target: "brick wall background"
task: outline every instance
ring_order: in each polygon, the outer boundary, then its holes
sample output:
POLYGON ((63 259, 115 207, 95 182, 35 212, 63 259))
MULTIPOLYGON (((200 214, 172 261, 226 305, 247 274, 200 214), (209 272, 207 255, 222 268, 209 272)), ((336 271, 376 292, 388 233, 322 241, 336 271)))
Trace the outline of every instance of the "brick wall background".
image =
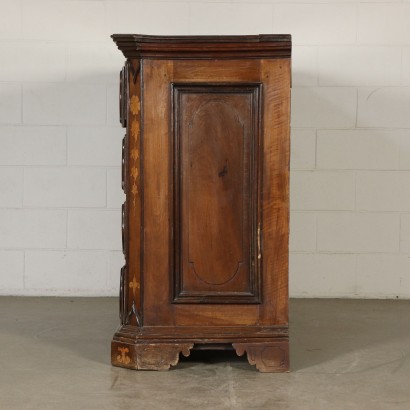
POLYGON ((192 1, 50 0, 0 0, 0 294, 49 295, 116 295, 122 258, 120 232, 120 205, 123 200, 120 184, 120 151, 123 132, 118 121, 118 74, 124 59, 109 37, 111 33, 178 34, 236 34, 289 33, 293 35, 291 234, 290 282, 292 296, 410 298, 410 2, 395 1, 337 2, 333 0, 279 1, 270 0, 192 1))

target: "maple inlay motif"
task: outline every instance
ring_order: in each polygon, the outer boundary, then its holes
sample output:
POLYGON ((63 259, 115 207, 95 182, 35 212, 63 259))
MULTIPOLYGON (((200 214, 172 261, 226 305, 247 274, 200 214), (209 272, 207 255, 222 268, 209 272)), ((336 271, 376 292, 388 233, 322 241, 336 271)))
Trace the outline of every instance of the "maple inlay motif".
POLYGON ((134 147, 130 151, 130 156, 135 163, 131 164, 130 173, 132 186, 131 191, 133 198, 133 202, 134 214, 136 210, 136 196, 139 192, 138 183, 139 170, 138 167, 139 165, 138 160, 140 156, 138 146, 138 141, 140 133, 140 124, 138 116, 140 112, 140 101, 138 96, 135 95, 131 97, 130 104, 130 110, 132 114, 136 117, 133 121, 131 126, 130 131, 134 143, 134 147))
MULTIPOLYGON (((140 131, 140 126, 138 121, 134 121, 131 127, 131 134, 135 141, 136 143, 138 140, 138 139, 140 131)), ((136 113, 135 115, 137 115, 136 113)))
MULTIPOLYGON (((132 192, 134 196, 138 194, 139 190, 138 192, 138 187, 134 184, 132 187, 131 192, 132 192)), ((135 200, 134 201, 135 203, 135 200)))
POLYGON ((129 353, 129 349, 127 348, 118 347, 118 350, 121 354, 117 356, 117 359, 119 363, 128 364, 132 361, 131 360, 127 353, 129 353))
POLYGON ((134 275, 133 281, 129 283, 129 286, 133 291, 135 295, 135 289, 139 289, 140 288, 140 284, 137 281, 135 276, 134 275))
POLYGON ((130 105, 130 109, 133 115, 138 115, 138 114, 140 110, 140 101, 138 97, 138 96, 135 95, 131 97, 130 105))
POLYGON ((139 173, 138 169, 136 168, 138 167, 133 167, 131 170, 131 174, 134 179, 136 179, 138 177, 139 173))
POLYGON ((135 160, 136 161, 139 157, 139 153, 138 149, 134 148, 131 151, 131 158, 135 160))

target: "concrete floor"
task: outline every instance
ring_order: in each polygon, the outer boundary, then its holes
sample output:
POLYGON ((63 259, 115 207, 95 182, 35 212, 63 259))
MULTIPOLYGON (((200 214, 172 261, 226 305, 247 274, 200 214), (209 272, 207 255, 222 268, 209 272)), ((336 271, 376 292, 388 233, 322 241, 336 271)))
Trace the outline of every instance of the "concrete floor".
POLYGON ((190 358, 182 360, 178 366, 167 372, 140 372, 110 367, 110 339, 118 323, 117 315, 118 301, 114 298, 21 298, 1 297, 0 304, 0 410, 31 409, 84 409, 88 410, 123 409, 213 409, 310 409, 314 410, 355 409, 410 409, 410 301, 314 300, 291 300, 291 374, 259 374, 243 359, 230 352, 193 352, 190 358))

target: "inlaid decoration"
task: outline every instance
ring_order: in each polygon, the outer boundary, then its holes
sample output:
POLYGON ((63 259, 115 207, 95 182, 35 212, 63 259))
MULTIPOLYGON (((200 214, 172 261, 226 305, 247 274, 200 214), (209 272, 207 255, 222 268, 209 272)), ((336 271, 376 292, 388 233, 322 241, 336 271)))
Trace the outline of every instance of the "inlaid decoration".
POLYGON ((118 347, 118 351, 121 353, 117 356, 117 360, 119 363, 128 364, 131 362, 131 358, 126 354, 129 353, 129 348, 125 347, 118 347))
POLYGON ((138 149, 134 148, 131 151, 131 158, 136 161, 137 160, 139 159, 139 153, 138 149))
POLYGON ((133 279, 129 284, 129 289, 130 287, 133 291, 135 297, 135 290, 140 288, 140 284, 139 283, 136 279, 135 274, 133 278, 133 279))
MULTIPOLYGON (((137 185, 134 183, 132 187, 131 191, 134 196, 135 197, 139 193, 137 185)), ((134 206, 135 204, 135 198, 134 199, 134 206)))
POLYGON ((134 179, 138 179, 137 178, 139 174, 138 168, 135 165, 131 170, 131 175, 134 179))
POLYGON ((140 101, 138 96, 135 95, 131 97, 130 104, 130 109, 133 115, 138 115, 138 114, 140 111, 140 101))
MULTIPOLYGON (((132 76, 133 83, 130 83, 128 106, 128 138, 128 162, 127 173, 128 181, 127 200, 129 205, 128 210, 128 216, 130 219, 130 225, 135 224, 140 226, 140 189, 141 183, 140 176, 141 170, 140 166, 141 154, 140 150, 141 122, 141 115, 140 78, 138 75, 140 71, 140 66, 139 61, 133 60, 129 60, 130 72, 132 76)), ((124 323, 140 326, 143 324, 140 317, 141 301, 140 289, 141 279, 139 261, 139 255, 140 239, 137 232, 134 229, 129 235, 132 250, 130 250, 129 261, 129 273, 126 284, 128 301, 131 305, 124 323)))
POLYGON ((138 141, 138 139, 140 131, 140 126, 139 121, 135 120, 132 125, 131 128, 131 134, 136 144, 138 141))
POLYGON ((133 204, 134 214, 136 209, 136 200, 139 193, 138 181, 139 171, 139 159, 140 155, 139 148, 140 124, 139 119, 140 107, 140 101, 138 96, 134 95, 131 99, 130 104, 130 110, 134 118, 132 118, 132 124, 130 130, 131 136, 133 140, 133 147, 130 151, 130 158, 132 159, 130 167, 131 189, 133 204))
POLYGON ((136 324, 139 328, 142 324, 142 322, 140 314, 138 312, 135 302, 135 293, 134 295, 134 300, 132 300, 132 304, 127 316, 125 320, 125 324, 130 324, 133 316, 135 317, 136 324))
POLYGON ((130 60, 129 65, 129 69, 132 75, 132 79, 134 84, 136 83, 139 71, 140 71, 140 65, 139 61, 135 61, 133 64, 130 60), (135 62, 136 64, 134 68, 134 66, 135 62))

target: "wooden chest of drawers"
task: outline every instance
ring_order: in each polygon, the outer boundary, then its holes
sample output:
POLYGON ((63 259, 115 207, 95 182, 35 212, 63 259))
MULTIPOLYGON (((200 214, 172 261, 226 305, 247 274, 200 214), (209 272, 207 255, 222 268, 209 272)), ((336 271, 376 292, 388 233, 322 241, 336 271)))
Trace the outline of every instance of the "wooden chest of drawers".
POLYGON ((122 210, 123 247, 126 263, 121 272, 120 293, 120 312, 121 324, 112 341, 112 364, 128 368, 161 370, 177 364, 180 353, 187 356, 193 348, 235 349, 239 356, 246 352, 249 362, 262 371, 287 371, 289 364, 288 339, 288 267, 290 69, 291 41, 289 35, 232 36, 189 36, 163 37, 139 35, 112 35, 126 59, 120 82, 120 122, 127 131, 123 141, 122 185, 127 197, 122 210))

